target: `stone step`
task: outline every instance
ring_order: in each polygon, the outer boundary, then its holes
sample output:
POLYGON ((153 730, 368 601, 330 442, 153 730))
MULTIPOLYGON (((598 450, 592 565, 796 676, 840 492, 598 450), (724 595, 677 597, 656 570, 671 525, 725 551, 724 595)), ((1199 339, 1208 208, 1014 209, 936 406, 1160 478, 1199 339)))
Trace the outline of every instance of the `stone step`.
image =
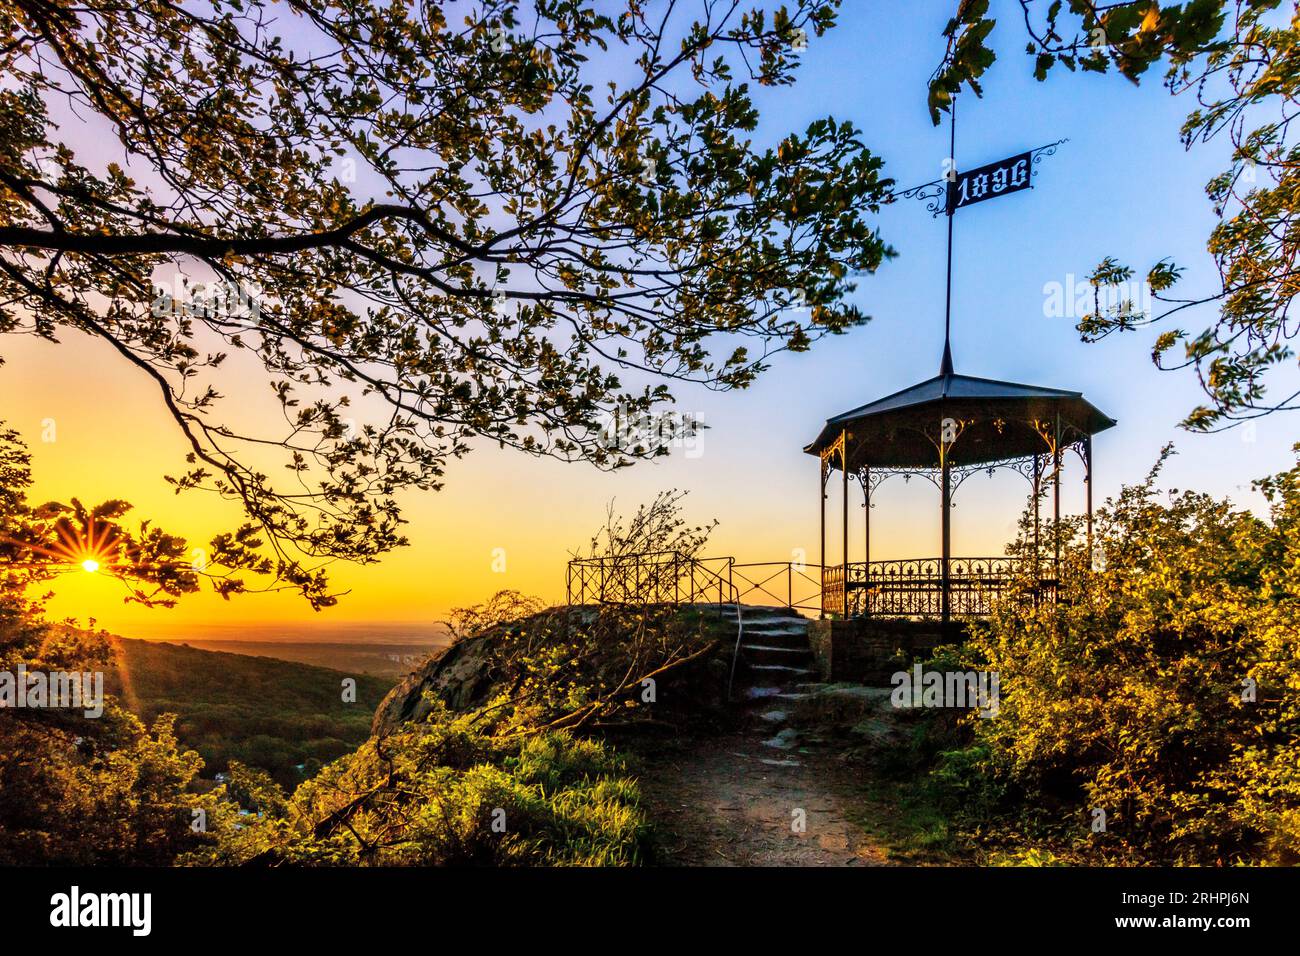
MULTIPOLYGON (((747 623, 753 621, 763 621, 804 622, 808 620, 796 611, 788 608, 776 607, 741 605, 743 620, 747 623)), ((734 606, 724 606, 722 609, 724 617, 734 621, 736 618, 734 606)))
POLYGON ((771 634, 753 634, 747 628, 745 633, 742 637, 743 645, 773 647, 795 650, 810 650, 810 645, 806 637, 799 635, 771 634))
POLYGON ((808 631, 807 627, 795 623, 783 621, 763 622, 755 622, 744 621, 744 632, 764 635, 797 636, 807 640, 808 631))
POLYGON ((762 741, 764 746, 775 749, 788 750, 795 748, 799 743, 799 731, 793 728, 784 728, 772 737, 762 741))
POLYGON ((748 664, 749 670, 760 672, 764 675, 775 677, 809 677, 816 674, 815 668, 780 664, 748 664))
MULTIPOLYGON (((807 634, 807 624, 798 620, 786 618, 752 618, 747 616, 741 621, 745 631, 772 631, 807 634)), ((725 619, 725 623, 735 625, 735 618, 725 619)))
MULTIPOLYGON (((757 620, 800 620, 805 621, 810 620, 793 609, 775 606, 741 605, 744 621, 757 620)), ((715 615, 719 615, 725 620, 736 621, 736 605, 728 603, 723 604, 698 602, 691 605, 681 605, 715 615)))
POLYGON ((763 644, 746 644, 741 647, 741 660, 749 665, 778 664, 792 666, 807 666, 812 662, 813 656, 810 647, 785 647, 763 644))
POLYGON ((806 699, 813 695, 805 692, 794 691, 778 686, 753 686, 745 689, 744 695, 751 700, 798 701, 806 699))

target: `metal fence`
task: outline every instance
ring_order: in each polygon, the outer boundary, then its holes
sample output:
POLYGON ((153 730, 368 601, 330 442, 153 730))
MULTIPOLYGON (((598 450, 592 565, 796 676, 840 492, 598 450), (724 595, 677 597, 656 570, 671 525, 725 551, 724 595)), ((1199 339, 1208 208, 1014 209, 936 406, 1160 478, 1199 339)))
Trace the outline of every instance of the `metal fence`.
MULTIPOLYGON (((943 563, 939 558, 873 561, 827 566, 782 562, 736 563, 733 557, 700 558, 669 551, 570 560, 567 571, 567 601, 570 606, 592 604, 661 604, 722 603, 776 606, 843 617, 931 618, 941 616, 944 586, 943 563)), ((1032 601, 1050 601, 1056 598, 1056 579, 1034 575, 1035 570, 1026 559, 1003 557, 951 558, 948 565, 949 606, 952 617, 988 615, 994 602, 1005 595, 1018 578, 1038 582, 1030 590, 1032 601)), ((1052 562, 1041 562, 1045 571, 1052 562)))
POLYGON ((700 558, 669 551, 648 553, 574 559, 569 562, 567 572, 567 601, 570 606, 590 604, 735 603, 732 569, 733 558, 700 558))
POLYGON ((732 565, 732 574, 737 593, 737 599, 742 603, 765 604, 815 612, 821 610, 822 585, 819 579, 820 565, 809 565, 792 562, 756 562, 732 565))

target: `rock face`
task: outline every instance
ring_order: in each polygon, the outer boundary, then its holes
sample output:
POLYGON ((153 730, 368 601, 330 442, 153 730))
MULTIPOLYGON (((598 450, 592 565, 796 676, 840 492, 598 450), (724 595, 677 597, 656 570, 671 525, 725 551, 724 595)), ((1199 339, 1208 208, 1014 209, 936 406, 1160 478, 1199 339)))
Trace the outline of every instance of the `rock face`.
POLYGON ((422 720, 432 709, 423 692, 427 690, 453 710, 466 710, 483 703, 489 695, 494 682, 491 651, 494 634, 490 633, 457 642, 437 652, 389 692, 376 710, 371 729, 372 736, 391 732, 403 723, 422 720))

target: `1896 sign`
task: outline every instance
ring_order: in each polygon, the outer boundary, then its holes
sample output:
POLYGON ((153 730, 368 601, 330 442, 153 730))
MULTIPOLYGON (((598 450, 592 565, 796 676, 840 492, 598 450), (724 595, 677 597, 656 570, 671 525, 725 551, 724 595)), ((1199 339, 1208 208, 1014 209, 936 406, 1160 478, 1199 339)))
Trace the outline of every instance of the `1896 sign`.
POLYGON ((957 209, 1003 195, 1029 188, 1031 184, 1031 152, 1026 152, 1001 161, 956 174, 955 178, 949 181, 947 211, 950 216, 957 209))

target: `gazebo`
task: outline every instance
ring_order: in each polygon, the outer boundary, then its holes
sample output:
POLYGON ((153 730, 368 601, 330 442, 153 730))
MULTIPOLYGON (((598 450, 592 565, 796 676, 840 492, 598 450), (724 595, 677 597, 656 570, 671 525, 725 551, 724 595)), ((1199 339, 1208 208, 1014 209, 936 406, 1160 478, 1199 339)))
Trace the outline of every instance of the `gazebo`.
MULTIPOLYGON (((1033 488, 1035 555, 1039 555, 1039 506, 1046 480, 1052 483, 1055 528, 1060 519, 1060 483, 1063 454, 1072 450, 1082 459, 1087 499, 1087 530, 1091 549, 1093 452, 1092 436, 1117 424, 1076 392, 954 374, 950 348, 945 345, 940 374, 906 389, 828 419, 817 438, 803 450, 820 458, 819 507, 821 514, 821 608, 823 616, 860 617, 934 617, 946 623, 955 615, 980 615, 988 612, 989 601, 1022 569, 1010 557, 954 557, 951 553, 951 503, 957 487, 972 474, 1002 468, 1014 469, 1029 480, 1033 488), (871 560, 871 509, 873 493, 881 482, 892 475, 921 476, 933 482, 940 493, 942 554, 936 558, 878 561, 871 560), (839 564, 826 563, 826 505, 828 480, 838 468, 843 485, 842 553, 839 564), (863 561, 849 562, 849 477, 861 483, 866 516, 863 561)), ((1042 595, 1054 596, 1060 557, 1060 536, 1055 534, 1049 577, 1040 566, 1032 569, 1042 595)))

